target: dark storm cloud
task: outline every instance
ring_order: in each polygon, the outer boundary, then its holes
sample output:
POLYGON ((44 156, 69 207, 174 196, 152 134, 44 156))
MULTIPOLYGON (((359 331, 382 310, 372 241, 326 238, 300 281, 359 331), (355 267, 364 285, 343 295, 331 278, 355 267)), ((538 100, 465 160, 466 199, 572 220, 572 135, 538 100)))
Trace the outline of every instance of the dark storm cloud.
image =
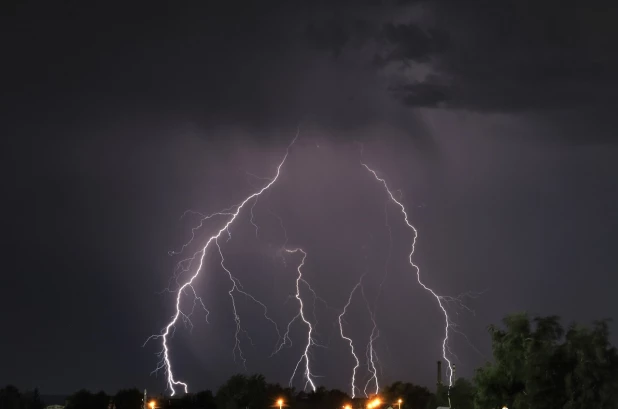
POLYGON ((372 121, 379 115, 380 95, 385 93, 385 87, 378 82, 369 60, 360 55, 360 46, 373 37, 378 26, 368 18, 383 14, 383 6, 364 1, 351 10, 346 2, 286 2, 274 1, 250 2, 241 6, 226 2, 172 8, 157 2, 141 7, 137 2, 119 7, 113 3, 46 5, 26 3, 16 5, 8 14, 4 67, 5 77, 10 80, 3 99, 6 110, 23 113, 28 106, 38 105, 53 122, 75 122, 75 116, 87 122, 92 118, 164 117, 194 121, 206 127, 225 125, 242 126, 258 130, 293 125, 306 118, 337 127, 359 126, 359 121, 372 121), (355 49, 356 54, 341 55, 344 48, 355 49))
POLYGON ((618 7, 615 2, 605 1, 580 2, 572 1, 518 1, 512 0, 493 2, 478 0, 462 2, 446 0, 423 2, 431 12, 432 17, 425 23, 447 33, 450 47, 432 51, 429 46, 429 33, 414 26, 410 31, 413 35, 389 36, 389 42, 398 50, 414 49, 417 53, 398 53, 407 60, 423 61, 432 56, 432 75, 414 80, 398 80, 391 88, 395 97, 410 107, 439 107, 492 113, 557 114, 568 111, 563 120, 573 115, 572 109, 587 110, 587 121, 594 117, 608 119, 597 111, 616 104, 618 61, 615 44, 618 39, 618 29, 614 22, 618 16, 618 7))
POLYGON ((379 37, 382 41, 386 43, 386 48, 392 48, 384 53, 384 55, 378 54, 375 60, 378 66, 383 66, 390 62, 399 62, 404 63, 409 60, 416 62, 429 62, 431 57, 446 50, 449 44, 449 39, 448 35, 445 31, 436 29, 424 29, 415 23, 405 24, 398 24, 388 23, 383 25, 379 37))
POLYGON ((191 121, 202 127, 229 125, 246 127, 256 132, 297 125, 302 120, 313 120, 327 126, 350 128, 385 119, 381 111, 387 94, 409 107, 433 107, 476 111, 536 114, 550 111, 557 119, 573 117, 569 110, 583 109, 602 122, 612 115, 599 112, 599 108, 616 105, 618 54, 613 50, 618 34, 614 23, 618 8, 614 2, 600 0, 586 3, 585 7, 574 1, 462 1, 446 0, 390 2, 366 1, 352 4, 346 1, 291 3, 272 0, 235 6, 229 2, 173 8, 153 2, 142 8, 138 3, 116 7, 113 2, 90 5, 68 3, 62 6, 20 4, 11 9, 4 39, 6 86, 3 104, 7 111, 22 112, 38 104, 52 122, 74 122, 75 114, 86 123, 92 118, 149 117, 191 121), (429 75, 402 76, 412 62, 426 66, 429 75), (396 67, 397 75, 378 76, 386 66, 396 67))
POLYGON ((406 84, 394 87, 390 87, 389 89, 402 100, 405 105, 412 107, 427 107, 436 108, 445 105, 443 104, 449 100, 449 92, 450 90, 447 85, 423 82, 422 83, 406 84))

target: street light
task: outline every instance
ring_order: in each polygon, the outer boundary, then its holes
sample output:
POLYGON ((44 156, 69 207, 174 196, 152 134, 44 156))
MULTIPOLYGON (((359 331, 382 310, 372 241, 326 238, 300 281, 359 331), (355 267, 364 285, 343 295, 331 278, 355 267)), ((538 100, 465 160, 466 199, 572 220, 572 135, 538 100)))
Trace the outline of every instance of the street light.
POLYGON ((343 406, 343 409, 352 409, 351 405, 347 404, 343 406))
POLYGON ((149 405, 151 409, 155 409, 155 401, 151 401, 149 404, 149 405))
POLYGON ((397 402, 398 406, 398 409, 401 409, 401 406, 402 402, 403 402, 401 398, 400 399, 399 398, 397 402))
POLYGON ((367 403, 367 409, 372 409, 376 408, 382 404, 382 402, 380 398, 375 398, 375 399, 367 403))
POLYGON ((283 399, 279 398, 276 403, 278 404, 276 405, 280 408, 278 409, 282 409, 282 407, 284 403, 283 399))

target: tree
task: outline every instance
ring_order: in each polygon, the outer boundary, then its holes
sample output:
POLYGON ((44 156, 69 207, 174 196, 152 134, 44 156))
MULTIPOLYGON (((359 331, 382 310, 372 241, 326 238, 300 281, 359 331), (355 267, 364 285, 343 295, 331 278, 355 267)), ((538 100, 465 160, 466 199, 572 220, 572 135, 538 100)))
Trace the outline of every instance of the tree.
POLYGON ((109 403, 110 401, 108 396, 102 391, 96 394, 91 393, 88 390, 82 389, 69 397, 68 402, 67 409, 108 409, 109 403))
MULTIPOLYGON (((268 400, 266 404, 265 408, 276 408, 275 402, 279 399, 283 399, 287 408, 294 402, 298 400, 298 395, 293 387, 282 387, 279 383, 271 384, 267 384, 266 395, 268 400)), ((301 391, 300 394, 305 393, 301 391)))
POLYGON ((315 390, 311 391, 307 396, 307 402, 308 402, 313 405, 318 405, 324 401, 326 396, 327 392, 326 388, 323 386, 318 386, 315 390))
POLYGON ((476 392, 476 388, 474 384, 465 378, 457 378, 451 387, 445 386, 439 387, 438 392, 432 398, 429 405, 430 409, 434 409, 437 407, 450 407, 454 409, 473 409, 476 392))
POLYGON ((194 399, 195 405, 193 406, 197 409, 216 409, 216 403, 213 394, 210 390, 204 390, 206 391, 201 391, 196 394, 194 399))
POLYGON ((474 401, 476 393, 476 388, 473 383, 468 380, 464 378, 458 378, 453 384, 449 392, 450 402, 450 406, 454 409, 474 409, 474 401))
POLYGON ((195 407, 195 396, 192 394, 185 394, 180 398, 181 404, 180 406, 184 409, 194 409, 195 407))
POLYGON ((142 407, 142 402, 143 396, 141 392, 135 388, 127 389, 119 390, 114 397, 114 402, 116 409, 138 409, 142 407))
POLYGON ((348 404, 351 400, 350 396, 346 393, 338 389, 332 389, 327 392, 323 401, 322 407, 326 409, 338 409, 342 408, 346 404, 348 404))
POLYGON ((267 384, 263 375, 259 374, 254 374, 249 377, 239 374, 231 377, 218 391, 216 397, 217 407, 221 409, 260 408, 266 406, 270 406, 269 398, 267 392, 267 384))
POLYGON ((351 401, 350 397, 343 391, 337 389, 327 390, 324 386, 320 386, 313 391, 307 394, 307 403, 312 407, 317 407, 325 409, 339 409, 351 401))
POLYGON ((44 405, 44 403, 42 402, 38 388, 35 388, 32 394, 32 398, 30 404, 30 409, 43 409, 44 405))
POLYGON ((110 398, 105 392, 101 391, 93 395, 92 403, 91 404, 90 409, 108 409, 109 407, 110 402, 110 398))
POLYGON ((20 400, 20 407, 23 409, 43 409, 44 404, 41 400, 40 394, 38 388, 36 388, 32 391, 27 391, 21 395, 20 400))
POLYGON ((235 409, 244 408, 241 401, 243 400, 247 392, 247 376, 240 374, 231 376, 226 383, 219 388, 216 395, 217 408, 222 409, 235 409))
POLYGON ((0 390, 0 408, 5 409, 21 409, 21 400, 22 398, 18 388, 12 385, 7 385, 6 387, 0 390))
POLYGON ((402 404, 401 409, 425 409, 429 406, 435 404, 435 396, 425 387, 418 386, 411 383, 397 382, 383 387, 381 394, 385 401, 395 408, 394 404, 398 399, 402 399, 402 404))
POLYGON ((602 408, 618 408, 618 355, 615 347, 611 346, 608 340, 609 336, 609 327, 607 321, 594 322, 593 329, 572 325, 566 333, 566 340, 562 353, 567 363, 569 371, 565 378, 566 403, 564 409, 584 409, 593 407, 602 408))
POLYGON ((557 316, 529 318, 527 314, 514 314, 506 317, 503 321, 505 329, 489 326, 492 342, 494 362, 478 369, 474 380, 477 387, 475 398, 475 406, 480 409, 508 407, 519 409, 551 409, 555 408, 580 409, 595 407, 607 409, 618 408, 618 361, 616 351, 609 343, 609 332, 607 322, 596 323, 592 330, 573 325, 565 332, 557 316))

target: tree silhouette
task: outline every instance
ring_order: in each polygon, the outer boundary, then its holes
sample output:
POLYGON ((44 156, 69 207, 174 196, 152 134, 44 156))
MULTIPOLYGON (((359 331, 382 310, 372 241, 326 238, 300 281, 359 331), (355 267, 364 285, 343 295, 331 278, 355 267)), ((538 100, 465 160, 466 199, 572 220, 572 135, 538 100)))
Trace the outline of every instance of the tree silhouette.
POLYGON ((238 374, 231 377, 218 391, 216 397, 217 406, 219 409, 262 408, 266 406, 270 406, 269 397, 267 391, 267 384, 263 375, 259 374, 255 374, 248 377, 244 375, 238 374))
POLYGON ((474 409, 474 401, 476 393, 476 388, 474 384, 465 378, 458 378, 450 389, 448 397, 445 397, 440 401, 444 402, 448 402, 450 396, 450 407, 457 409, 474 409))
POLYGON ((30 409, 43 409, 44 405, 44 403, 42 402, 38 388, 35 388, 32 394, 30 405, 29 404, 30 409))
POLYGON ((21 409, 21 394, 18 388, 12 385, 7 385, 6 387, 0 390, 0 408, 5 409, 21 409))
POLYGON ((142 402, 143 396, 141 392, 135 388, 130 389, 123 389, 118 391, 114 397, 114 404, 117 409, 138 409, 142 407, 142 402))
POLYGON ((109 397, 102 391, 95 394, 92 393, 87 390, 82 389, 69 397, 68 402, 67 409, 108 409, 110 401, 109 397))
POLYGON ((604 321, 595 323, 592 329, 573 325, 565 332, 557 316, 529 318, 527 314, 515 314, 506 317, 503 321, 505 329, 489 326, 492 341, 494 362, 478 369, 475 378, 477 389, 475 400, 476 407, 481 409, 506 407, 544 409, 562 408, 567 409, 608 408, 618 408, 618 356, 615 348, 610 345, 608 323, 604 321))
POLYGON ((433 394, 425 387, 423 387, 407 382, 406 383, 398 381, 386 386, 382 390, 382 395, 386 404, 398 409, 397 400, 402 399, 401 409, 425 409, 431 404, 435 404, 435 399, 433 394))
MULTIPOLYGON (((322 386, 318 386, 315 391, 312 391, 306 395, 306 399, 303 399, 312 407, 317 407, 327 409, 339 409, 351 401, 350 397, 344 392, 337 389, 328 390, 322 386)), ((296 398, 299 400, 303 398, 302 394, 296 398)))
POLYGON ((216 409, 216 402, 212 392, 208 390, 198 392, 195 396, 194 403, 194 408, 199 409, 216 409))
POLYGON ((609 327, 607 321, 599 321, 594 323, 592 329, 572 325, 566 333, 566 341, 563 347, 563 355, 568 363, 566 367, 569 371, 565 378, 565 385, 567 400, 564 409, 581 409, 594 407, 605 408, 618 408, 618 355, 615 347, 611 346, 609 342, 609 327))
POLYGON ((36 388, 32 391, 27 391, 24 393, 20 394, 20 407, 23 409, 43 409, 43 403, 40 396, 38 388, 36 388))

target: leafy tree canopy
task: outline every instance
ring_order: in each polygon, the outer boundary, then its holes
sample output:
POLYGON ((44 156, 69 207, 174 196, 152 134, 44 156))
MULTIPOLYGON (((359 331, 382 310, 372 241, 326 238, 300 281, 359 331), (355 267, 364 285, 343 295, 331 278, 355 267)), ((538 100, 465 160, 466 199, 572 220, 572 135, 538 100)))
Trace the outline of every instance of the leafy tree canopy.
POLYGON ((84 389, 83 389, 71 395, 68 399, 68 404, 66 409, 108 409, 110 402, 110 397, 106 393, 102 391, 97 393, 96 394, 84 389))
POLYGON ((123 389, 118 391, 114 397, 113 401, 116 409, 134 409, 142 407, 143 394, 136 388, 131 389, 123 389))
POLYGON ((398 381, 384 387, 381 394, 386 404, 391 406, 394 408, 399 409, 398 400, 402 399, 401 409, 425 409, 433 405, 435 400, 433 394, 425 387, 420 386, 407 382, 406 383, 398 381))
POLYGON ((476 408, 483 409, 506 407, 520 409, 585 409, 594 408, 613 409, 618 408, 618 353, 609 341, 608 321, 596 321, 591 328, 572 325, 565 330, 556 316, 530 318, 526 313, 507 316, 503 321, 503 329, 490 325, 494 361, 477 370, 474 380, 477 388, 475 399, 476 408))

